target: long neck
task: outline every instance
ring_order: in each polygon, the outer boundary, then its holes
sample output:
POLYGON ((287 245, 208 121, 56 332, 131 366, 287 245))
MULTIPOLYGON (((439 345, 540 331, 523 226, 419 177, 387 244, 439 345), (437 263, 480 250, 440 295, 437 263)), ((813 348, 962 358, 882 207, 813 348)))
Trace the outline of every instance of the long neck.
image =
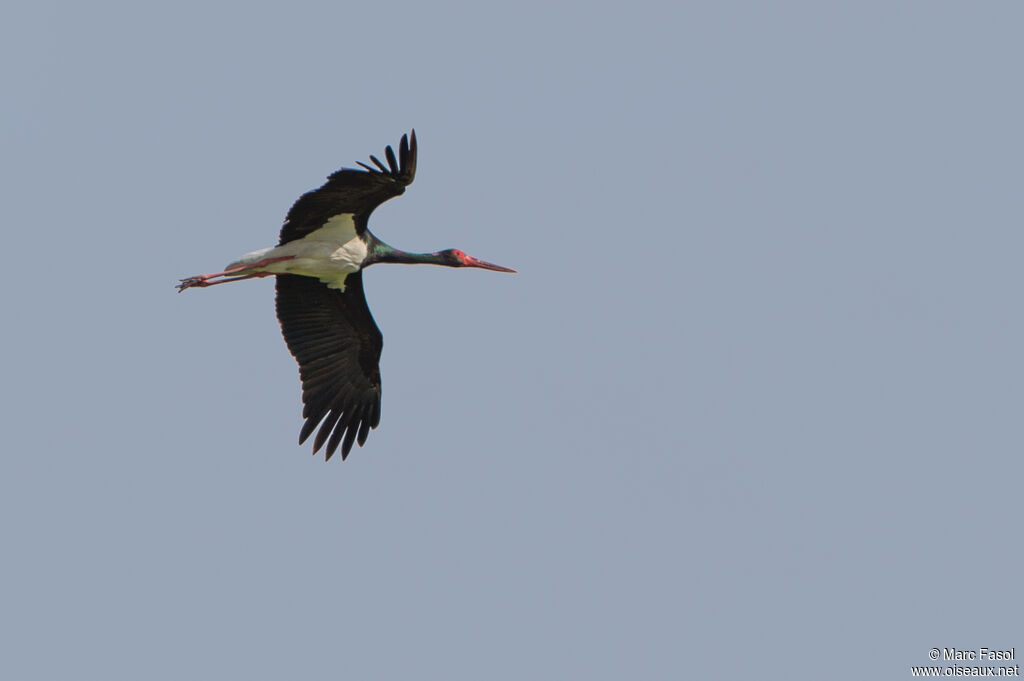
POLYGON ((369 243, 368 255, 363 264, 364 267, 378 263, 424 264, 447 265, 440 253, 412 253, 396 249, 368 233, 369 243))

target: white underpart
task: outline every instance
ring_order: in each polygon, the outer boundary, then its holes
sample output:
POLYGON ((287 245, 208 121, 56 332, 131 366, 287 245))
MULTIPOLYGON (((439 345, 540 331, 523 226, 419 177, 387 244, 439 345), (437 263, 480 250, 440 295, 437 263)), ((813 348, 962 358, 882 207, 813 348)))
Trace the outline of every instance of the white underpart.
POLYGON ((353 214, 340 214, 331 218, 320 228, 300 239, 285 244, 248 253, 229 265, 226 269, 252 264, 262 260, 293 255, 291 259, 273 263, 253 270, 278 274, 294 274, 316 277, 330 288, 345 290, 345 281, 348 275, 359 270, 367 255, 366 243, 356 235, 353 214))

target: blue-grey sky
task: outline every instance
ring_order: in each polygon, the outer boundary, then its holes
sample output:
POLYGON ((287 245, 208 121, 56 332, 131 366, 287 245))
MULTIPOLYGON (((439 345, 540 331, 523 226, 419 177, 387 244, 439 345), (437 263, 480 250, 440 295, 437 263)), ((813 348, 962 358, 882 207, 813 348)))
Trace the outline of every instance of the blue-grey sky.
POLYGON ((4 97, 0 143, 5 242, 3 388, 1 677, 9 679, 461 679, 906 678, 934 647, 1021 649, 1023 326, 1021 310, 1024 6, 1011 2, 441 3, 20 3, 2 11, 0 44, 4 97), (414 126, 421 142, 418 177, 407 193, 377 210, 371 229, 406 251, 457 247, 520 274, 379 265, 364 276, 370 305, 384 334, 382 423, 361 450, 326 464, 298 444, 301 387, 274 318, 270 279, 175 294, 177 278, 218 269, 241 253, 273 244, 290 203, 336 169, 380 152, 414 126))

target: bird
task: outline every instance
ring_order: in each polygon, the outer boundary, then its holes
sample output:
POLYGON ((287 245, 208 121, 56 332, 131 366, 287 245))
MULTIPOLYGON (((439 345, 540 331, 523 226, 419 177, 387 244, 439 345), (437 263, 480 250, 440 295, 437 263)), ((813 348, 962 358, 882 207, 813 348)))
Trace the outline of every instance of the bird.
POLYGON ((176 286, 179 293, 189 289, 270 276, 276 276, 276 312, 286 345, 299 366, 303 406, 299 446, 315 432, 313 456, 325 445, 325 460, 329 461, 339 448, 344 461, 355 443, 364 446, 369 430, 378 427, 381 414, 381 379, 379 367, 383 337, 368 307, 364 292, 363 269, 378 263, 428 264, 452 267, 467 267, 512 273, 516 270, 474 258, 455 248, 428 253, 412 253, 393 248, 368 230, 368 221, 373 211, 387 200, 402 195, 415 178, 417 162, 417 141, 415 130, 401 138, 397 156, 390 145, 385 148, 385 163, 371 154, 369 164, 357 161, 358 168, 342 168, 330 175, 321 187, 303 194, 290 209, 280 231, 278 245, 244 254, 219 272, 184 278, 176 286))

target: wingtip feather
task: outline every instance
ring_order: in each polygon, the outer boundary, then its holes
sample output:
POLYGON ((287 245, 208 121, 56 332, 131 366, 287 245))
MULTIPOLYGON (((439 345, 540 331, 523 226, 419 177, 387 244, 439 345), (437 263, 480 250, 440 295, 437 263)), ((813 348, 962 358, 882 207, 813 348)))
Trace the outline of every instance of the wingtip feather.
POLYGON ((391 174, 398 175, 400 170, 393 148, 389 145, 387 146, 385 151, 386 159, 387 160, 391 170, 391 174))
POLYGON ((417 141, 415 129, 412 129, 409 145, 409 154, 408 161, 405 165, 405 171, 411 180, 415 176, 417 161, 417 141))
POLYGON ((388 173, 388 169, 375 155, 370 155, 370 160, 379 168, 379 172, 388 173))

